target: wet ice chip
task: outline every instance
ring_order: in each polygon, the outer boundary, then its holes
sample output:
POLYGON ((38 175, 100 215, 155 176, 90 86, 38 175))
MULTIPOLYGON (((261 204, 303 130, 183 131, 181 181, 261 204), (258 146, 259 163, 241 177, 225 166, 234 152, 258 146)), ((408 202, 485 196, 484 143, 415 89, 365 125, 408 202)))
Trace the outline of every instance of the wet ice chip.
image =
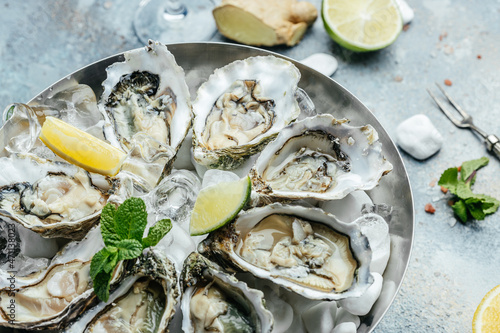
POLYGON ((376 214, 368 213, 356 221, 360 227, 361 231, 368 239, 372 253, 372 260, 370 266, 370 271, 382 274, 387 264, 390 254, 390 244, 389 227, 384 218, 376 214))
POLYGON ((332 214, 339 218, 341 221, 348 222, 352 222, 361 215, 361 210, 365 204, 370 206, 374 205, 371 199, 364 191, 354 191, 342 199, 338 200, 334 200, 324 201, 320 202, 320 207, 327 212, 332 214))
POLYGON ((396 130, 396 141, 401 148, 416 159, 423 160, 428 158, 440 150, 443 143, 443 139, 441 135, 432 123, 428 117, 422 114, 418 114, 406 120, 399 124, 396 130))
POLYGON ((315 305, 310 308, 302 314, 302 318, 308 332, 326 333, 330 333, 331 329, 334 325, 335 315, 336 317, 337 306, 335 302, 322 302, 315 305))
POLYGON ((205 172, 205 173, 203 177, 202 188, 203 189, 210 186, 215 185, 222 182, 232 182, 237 181, 241 178, 233 172, 215 169, 210 169, 205 172))
POLYGON ((390 255, 390 237, 388 234, 383 243, 377 247, 375 251, 372 251, 372 260, 370 264, 370 270, 372 273, 375 272, 381 274, 385 271, 390 255))
POLYGON ((366 290, 364 294, 357 298, 348 298, 338 301, 338 304, 351 313, 355 315, 361 316, 365 315, 369 312, 373 305, 380 295, 382 287, 383 278, 380 274, 376 273, 372 273, 374 280, 373 284, 366 290))
POLYGON ((335 328, 330 332, 333 333, 356 333, 356 326, 354 323, 350 322, 344 322, 340 324, 335 326, 335 328))
POLYGON ((343 308, 339 307, 336 314, 335 322, 335 326, 337 326, 341 324, 341 323, 348 322, 355 323, 356 327, 357 328, 360 324, 360 320, 359 316, 352 314, 343 308))

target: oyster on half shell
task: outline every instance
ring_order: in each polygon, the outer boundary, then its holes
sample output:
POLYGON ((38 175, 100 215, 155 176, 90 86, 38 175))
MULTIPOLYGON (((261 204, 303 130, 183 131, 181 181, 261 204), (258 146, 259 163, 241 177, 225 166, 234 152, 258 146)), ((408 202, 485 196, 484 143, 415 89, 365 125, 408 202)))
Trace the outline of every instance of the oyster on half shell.
POLYGON ((356 223, 344 223, 320 209, 274 203, 270 205, 249 210, 242 213, 231 223, 212 233, 200 245, 198 250, 211 259, 230 269, 248 271, 257 277, 270 280, 307 298, 319 300, 335 300, 360 296, 373 281, 369 269, 371 258, 371 251, 367 238, 363 235, 356 223))
POLYGON ((283 129, 274 141, 267 145, 258 158, 250 173, 255 191, 262 195, 282 199, 296 199, 313 198, 319 200, 329 200, 340 199, 355 190, 370 190, 378 184, 382 176, 392 171, 392 164, 387 161, 382 154, 382 146, 378 139, 378 135, 375 129, 369 125, 357 127, 348 125, 346 120, 338 120, 328 114, 322 114, 299 121, 283 129))
POLYGON ((89 173, 79 167, 63 162, 46 160, 32 155, 15 155, 0 158, 0 168, 5 172, 0 178, 0 215, 7 217, 40 234, 45 237, 62 237, 76 239, 81 239, 99 219, 101 211, 110 196, 116 189, 119 184, 117 180, 107 179, 100 184, 106 186, 101 188, 94 185, 89 173))
POLYGON ((205 83, 201 85, 197 92, 197 97, 193 105, 195 116, 193 127, 193 156, 195 161, 210 168, 233 169, 239 166, 246 158, 261 151, 264 146, 277 135, 281 129, 297 118, 300 112, 295 96, 300 75, 299 70, 289 61, 272 56, 259 56, 236 61, 216 70, 205 83))
POLYGON ((248 333, 253 332, 260 333, 271 332, 273 325, 273 317, 270 311, 265 308, 262 292, 248 287, 244 282, 238 280, 233 276, 222 271, 220 267, 194 251, 185 261, 181 281, 183 292, 181 303, 181 308, 183 312, 183 322, 182 327, 184 332, 189 333, 215 332, 222 333, 237 332, 248 333))
MULTIPOLYGON (((104 91, 101 97, 100 106, 113 126, 114 134, 118 140, 121 148, 130 153, 131 157, 126 161, 122 170, 129 171, 142 177, 152 185, 156 184, 160 176, 164 176, 170 172, 173 160, 191 126, 192 116, 192 109, 190 96, 183 69, 177 65, 174 57, 168 50, 166 46, 158 42, 150 41, 146 47, 124 53, 125 61, 111 65, 107 69, 107 78, 103 83, 104 91)), ((112 134, 106 133, 107 138, 111 140, 112 134)))
POLYGON ((151 250, 137 259, 129 269, 117 288, 111 293, 108 302, 99 302, 95 307, 90 308, 67 329, 67 333, 76 332, 145 332, 158 333, 167 332, 168 325, 175 311, 178 293, 176 272, 173 264, 161 253, 151 250))

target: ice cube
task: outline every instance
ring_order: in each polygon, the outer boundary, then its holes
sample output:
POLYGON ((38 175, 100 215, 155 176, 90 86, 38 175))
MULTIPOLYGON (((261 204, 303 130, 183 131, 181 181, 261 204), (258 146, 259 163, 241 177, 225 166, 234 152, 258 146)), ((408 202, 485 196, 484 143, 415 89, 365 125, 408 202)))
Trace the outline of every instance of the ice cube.
POLYGON ((344 322, 340 324, 335 326, 335 328, 330 332, 333 333, 356 333, 356 326, 354 323, 350 322, 344 322))
POLYGON ((390 254, 390 244, 389 227, 384 218, 376 214, 370 213, 364 215, 356 221, 360 227, 361 231, 368 239, 372 253, 372 261, 370 265, 370 271, 382 274, 387 264, 390 254))
POLYGON ((237 181, 241 178, 240 177, 234 173, 230 171, 227 171, 215 169, 210 169, 205 172, 203 179, 202 185, 202 189, 223 182, 232 182, 237 181))
POLYGON ((337 326, 345 322, 350 322, 355 323, 356 327, 357 328, 360 324, 360 320, 359 316, 352 314, 343 308, 339 307, 336 314, 335 322, 335 326, 337 326))
POLYGON ((371 198, 363 191, 354 191, 342 199, 338 200, 333 200, 320 202, 320 207, 327 212, 332 214, 336 216, 339 220, 346 222, 351 222, 361 215, 361 211, 364 205, 373 205, 371 198))
POLYGON ((337 308, 336 302, 322 302, 315 305, 310 308, 302 314, 302 318, 308 332, 329 333, 334 324, 337 308))
POLYGON ((196 245, 187 232, 182 229, 179 225, 173 224, 172 228, 168 234, 164 236, 162 240, 154 248, 164 253, 175 265, 177 272, 181 273, 183 266, 184 261, 190 253, 196 251, 196 245))
POLYGON ((443 143, 443 138, 431 121, 426 115, 418 114, 411 117, 399 124, 396 130, 396 140, 399 146, 409 154, 415 158, 421 160, 427 159, 438 151, 439 151, 443 143))
POLYGON ((338 301, 339 305, 352 314, 360 316, 364 316, 369 312, 373 305, 380 295, 382 287, 383 278, 380 274, 376 273, 372 273, 374 280, 373 284, 359 297, 355 298, 348 298, 338 301))

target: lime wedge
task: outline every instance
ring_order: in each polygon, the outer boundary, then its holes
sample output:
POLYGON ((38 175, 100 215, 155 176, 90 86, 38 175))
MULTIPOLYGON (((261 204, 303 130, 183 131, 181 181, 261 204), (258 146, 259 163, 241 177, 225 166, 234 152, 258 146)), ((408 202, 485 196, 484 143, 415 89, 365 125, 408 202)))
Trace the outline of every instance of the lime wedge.
POLYGON ((231 182, 224 182, 202 189, 199 193, 191 215, 190 226, 190 233, 192 236, 205 234, 221 227, 235 218, 239 211, 243 208, 250 198, 251 188, 251 182, 248 176, 237 181, 231 182))
POLYGON ((395 41, 402 29, 402 18, 396 3, 392 0, 323 0, 322 9, 322 18, 326 29, 331 38, 340 45, 350 50, 358 52, 365 52, 381 49, 391 44, 395 41))

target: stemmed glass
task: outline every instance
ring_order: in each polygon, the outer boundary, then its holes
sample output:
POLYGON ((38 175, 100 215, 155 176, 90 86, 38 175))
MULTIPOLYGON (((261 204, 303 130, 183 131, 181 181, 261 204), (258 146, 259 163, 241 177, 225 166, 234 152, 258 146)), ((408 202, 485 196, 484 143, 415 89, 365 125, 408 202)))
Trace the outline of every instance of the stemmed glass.
POLYGON ((216 30, 215 22, 212 14, 212 10, 216 4, 211 0, 142 0, 136 13, 134 19, 133 24, 135 32, 141 42, 147 45, 149 38, 166 44, 180 42, 189 42, 209 40, 215 34, 216 30))

